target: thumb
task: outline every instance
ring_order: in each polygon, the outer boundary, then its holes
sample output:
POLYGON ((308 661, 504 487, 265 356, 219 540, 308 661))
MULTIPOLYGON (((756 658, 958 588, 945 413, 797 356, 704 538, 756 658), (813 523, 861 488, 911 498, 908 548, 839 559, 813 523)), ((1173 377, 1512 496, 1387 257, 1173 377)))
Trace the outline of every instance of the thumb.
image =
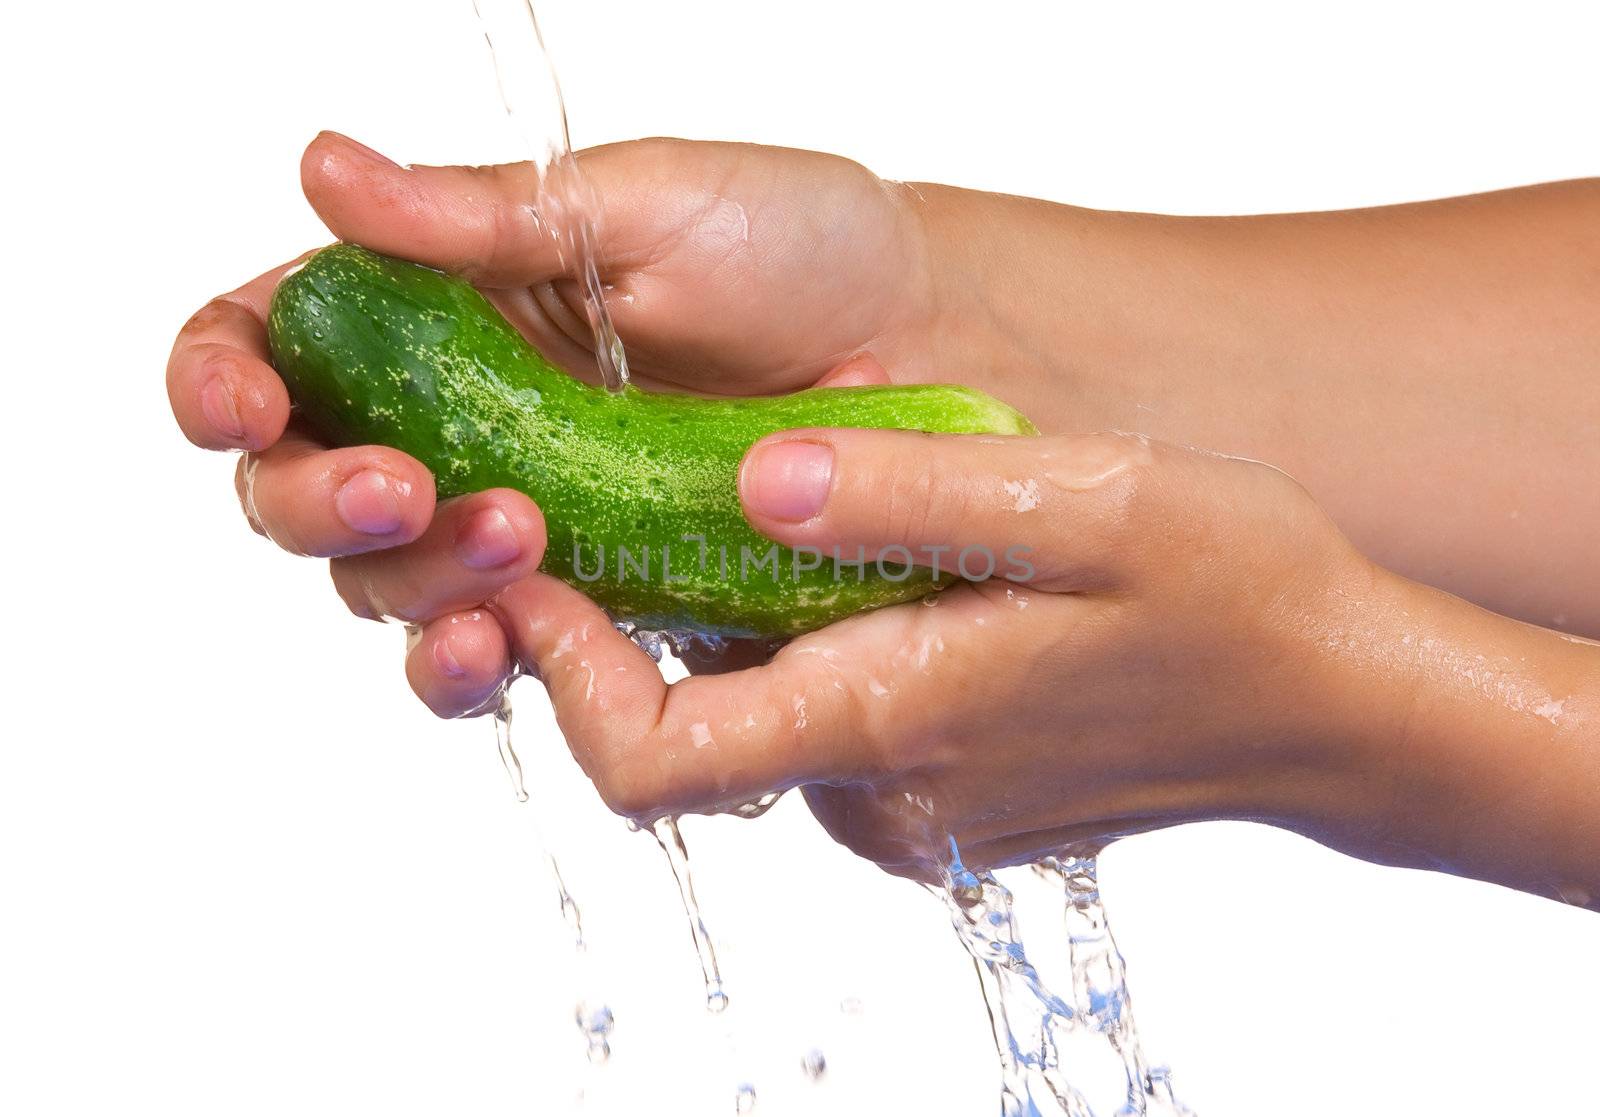
POLYGON ((882 557, 941 569, 976 581, 997 575, 1021 581, 1052 580, 1102 564, 1106 523, 1125 510, 1135 481, 1151 458, 1151 446, 1137 436, 1097 435, 1078 438, 941 435, 889 430, 813 429, 781 432, 754 444, 740 467, 739 488, 746 517, 757 531, 789 546, 812 548, 849 559, 882 557))
MULTIPOLYGON (((301 160, 302 185, 308 201, 329 229, 340 239, 460 274, 482 286, 528 286, 564 275, 552 229, 565 234, 565 215, 537 211, 538 175, 533 162, 480 166, 403 166, 348 137, 325 130, 310 143, 301 160)), ((622 161, 609 149, 586 154, 582 160, 604 207, 597 246, 602 271, 631 267, 647 256, 653 238, 646 226, 654 224, 632 195, 612 197, 603 189, 622 161)))

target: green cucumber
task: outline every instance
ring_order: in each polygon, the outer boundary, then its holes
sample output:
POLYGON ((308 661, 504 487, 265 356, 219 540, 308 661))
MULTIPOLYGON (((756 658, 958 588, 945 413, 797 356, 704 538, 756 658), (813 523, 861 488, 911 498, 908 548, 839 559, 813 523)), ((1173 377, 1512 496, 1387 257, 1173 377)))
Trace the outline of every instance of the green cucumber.
POLYGON ((742 515, 735 481, 746 449, 766 434, 799 427, 901 428, 944 433, 1033 434, 1035 428, 1013 408, 972 389, 947 385, 877 386, 808 390, 781 397, 718 399, 648 393, 630 387, 617 394, 579 382, 549 364, 478 291, 461 278, 349 245, 334 245, 318 252, 280 282, 269 311, 272 356, 304 423, 332 445, 384 444, 412 454, 434 473, 440 499, 499 486, 519 489, 541 506, 550 538, 542 569, 582 589, 618 619, 645 628, 737 637, 782 637, 809 631, 860 611, 920 597, 945 580, 924 569, 860 567, 782 548, 754 532, 742 515))

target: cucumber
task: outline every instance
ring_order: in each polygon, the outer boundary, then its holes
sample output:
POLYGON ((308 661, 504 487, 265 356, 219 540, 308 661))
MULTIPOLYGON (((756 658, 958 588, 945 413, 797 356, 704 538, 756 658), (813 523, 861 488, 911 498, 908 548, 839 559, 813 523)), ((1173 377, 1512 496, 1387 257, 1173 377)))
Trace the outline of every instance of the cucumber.
POLYGON ((630 387, 617 394, 577 381, 551 365, 476 289, 460 278, 343 243, 323 249, 282 280, 272 300, 268 325, 273 359, 306 426, 332 445, 384 444, 407 452, 433 471, 441 499, 494 487, 512 487, 529 495, 543 510, 550 538, 542 569, 582 589, 619 620, 642 628, 734 637, 783 637, 803 633, 864 610, 918 598, 949 579, 923 569, 849 565, 854 556, 799 555, 758 535, 743 518, 735 478, 750 445, 771 432, 800 427, 902 428, 945 433, 1034 434, 1034 427, 1013 408, 970 388, 936 385, 812 389, 781 397, 718 399, 649 393, 630 387))

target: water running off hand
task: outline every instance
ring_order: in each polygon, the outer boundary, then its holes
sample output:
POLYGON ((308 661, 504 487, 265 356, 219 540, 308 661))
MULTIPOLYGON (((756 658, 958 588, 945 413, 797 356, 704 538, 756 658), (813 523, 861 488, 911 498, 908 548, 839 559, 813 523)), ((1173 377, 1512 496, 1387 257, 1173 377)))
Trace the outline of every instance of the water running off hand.
MULTIPOLYGON (((610 1006, 592 995, 592 981, 587 964, 587 945, 584 936, 580 909, 565 883, 557 860, 544 839, 538 824, 538 814, 530 812, 533 821, 534 841, 541 851, 556 892, 562 916, 570 934, 577 959, 577 978, 578 998, 574 1011, 574 1020, 585 1041, 590 1062, 604 1063, 611 1056, 610 1037, 616 1023, 610 1006)), ((499 695, 493 715, 499 754, 517 802, 529 805, 530 798, 525 785, 523 768, 516 752, 512 733, 513 715, 508 682, 499 695)))
MULTIPOLYGON (((706 927, 695 891, 688 853, 675 816, 667 815, 653 821, 650 829, 668 863, 678 890, 702 972, 708 1013, 720 1013, 728 1007, 728 1003, 713 942, 706 927)), ((684 650, 692 648, 701 655, 711 655, 720 650, 720 642, 716 637, 680 632, 646 630, 625 621, 616 626, 659 665, 664 654, 670 650, 682 660, 684 650)), ((739 811, 745 817, 758 817, 778 796, 772 796, 739 811)), ((628 820, 629 829, 640 829, 634 821, 628 820)))
POLYGON ((1062 887, 1072 990, 1070 1002, 1048 988, 1027 956, 1009 890, 989 870, 968 868, 953 839, 941 889, 956 932, 973 960, 988 1009, 1002 1075, 1001 1117, 1097 1117, 1084 1083, 1104 1078, 1113 1058, 1121 1080, 1116 1117, 1194 1117, 1173 1095, 1168 1069, 1148 1067, 1139 1043, 1126 984, 1123 960, 1110 933, 1099 892, 1094 854, 1078 850, 1042 860, 1033 867, 1042 877, 1062 887))
POLYGON ((714 946, 701 914, 688 861, 688 854, 675 816, 667 815, 652 823, 651 830, 667 860, 679 890, 700 964, 705 988, 707 1012, 720 1013, 728 1007, 729 999, 724 989, 714 946))

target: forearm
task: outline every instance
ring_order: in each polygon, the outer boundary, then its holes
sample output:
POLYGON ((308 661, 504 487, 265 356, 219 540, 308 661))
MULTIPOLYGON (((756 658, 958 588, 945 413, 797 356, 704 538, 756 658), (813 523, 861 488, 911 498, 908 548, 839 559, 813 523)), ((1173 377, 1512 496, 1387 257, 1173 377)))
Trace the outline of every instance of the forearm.
POLYGON ((1449 871, 1600 909, 1600 645, 1487 613, 1458 599, 1379 570, 1368 592, 1342 600, 1313 638, 1320 649, 1328 688, 1342 692, 1349 715, 1339 739, 1341 777, 1321 781, 1285 812, 1287 824, 1337 847, 1372 860, 1449 871))
POLYGON ((1600 180, 1373 210, 1234 218, 1188 218, 1086 211, 1032 200, 929 187, 921 190, 941 283, 941 359, 1027 411, 1046 430, 1124 429, 1272 462, 1304 482, 1363 551, 1393 570, 1535 623, 1600 635, 1600 585, 1591 574, 1600 540, 1600 365, 1600 180))

